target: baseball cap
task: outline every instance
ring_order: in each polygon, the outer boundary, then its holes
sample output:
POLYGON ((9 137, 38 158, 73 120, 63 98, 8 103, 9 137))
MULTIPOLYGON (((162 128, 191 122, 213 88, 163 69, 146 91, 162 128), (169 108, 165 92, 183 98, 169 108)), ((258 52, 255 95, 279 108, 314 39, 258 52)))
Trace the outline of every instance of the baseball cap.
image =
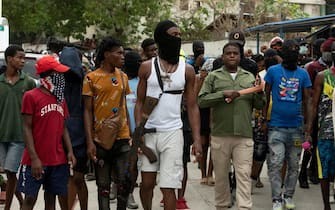
POLYGON ((62 73, 67 71, 70 69, 69 67, 62 64, 57 61, 56 58, 50 55, 45 55, 47 56, 44 56, 37 61, 35 65, 37 75, 38 74, 40 74, 49 70, 53 70, 62 73))
POLYGON ((244 46, 245 42, 245 36, 243 32, 241 31, 232 31, 231 33, 230 31, 229 38, 229 42, 237 43, 238 44, 244 46))
POLYGON ((331 52, 331 46, 332 44, 335 40, 335 38, 331 37, 327 39, 326 39, 321 46, 323 52, 331 52))
POLYGON ((270 47, 271 47, 278 44, 281 45, 282 45, 283 41, 283 39, 277 36, 273 38, 272 38, 270 42, 270 47))

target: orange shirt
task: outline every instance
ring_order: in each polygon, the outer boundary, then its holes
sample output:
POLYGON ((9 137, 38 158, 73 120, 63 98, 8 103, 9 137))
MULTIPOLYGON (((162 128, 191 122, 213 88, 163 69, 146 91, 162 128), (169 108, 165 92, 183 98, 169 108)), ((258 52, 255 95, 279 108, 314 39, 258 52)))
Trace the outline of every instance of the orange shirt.
MULTIPOLYGON (((95 130, 100 127, 103 120, 107 118, 114 113, 113 110, 117 109, 120 104, 120 100, 123 88, 122 85, 121 74, 123 74, 123 78, 125 87, 125 95, 129 94, 130 92, 127 75, 120 70, 121 69, 116 69, 115 72, 111 73, 106 72, 99 68, 96 70, 91 72, 86 75, 83 82, 83 86, 82 95, 89 96, 93 96, 93 113, 94 121, 93 126, 95 130)), ((117 139, 126 139, 130 138, 129 125, 127 120, 126 109, 126 102, 124 96, 123 100, 122 127, 119 132, 117 139)))

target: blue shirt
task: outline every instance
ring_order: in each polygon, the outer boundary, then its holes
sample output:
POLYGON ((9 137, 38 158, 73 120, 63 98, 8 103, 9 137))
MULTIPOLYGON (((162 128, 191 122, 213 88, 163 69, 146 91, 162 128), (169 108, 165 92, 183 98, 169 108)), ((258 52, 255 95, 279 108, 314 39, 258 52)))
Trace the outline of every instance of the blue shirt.
POLYGON ((136 102, 137 96, 137 86, 139 81, 138 77, 128 80, 131 91, 126 97, 127 102, 127 106, 130 120, 130 124, 131 132, 132 134, 134 131, 136 126, 135 121, 134 114, 134 110, 136 102))
POLYGON ((312 86, 309 76, 306 70, 299 67, 293 71, 285 69, 280 63, 269 68, 266 75, 264 79, 267 83, 272 85, 272 108, 271 113, 270 126, 275 127, 298 127, 302 126, 303 122, 302 109, 302 102, 303 88, 308 88, 312 86))

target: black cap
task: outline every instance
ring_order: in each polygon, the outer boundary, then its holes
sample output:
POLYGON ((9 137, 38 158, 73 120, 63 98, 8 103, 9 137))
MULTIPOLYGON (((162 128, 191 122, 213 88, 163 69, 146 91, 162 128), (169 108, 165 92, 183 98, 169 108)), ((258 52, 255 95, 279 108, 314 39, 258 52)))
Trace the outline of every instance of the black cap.
POLYGON ((237 43, 238 44, 242 46, 244 46, 245 42, 245 36, 243 32, 239 31, 232 31, 231 33, 230 31, 229 38, 229 42, 237 43))
POLYGON ((264 57, 272 57, 278 55, 277 51, 271 48, 267 49, 264 53, 264 57))

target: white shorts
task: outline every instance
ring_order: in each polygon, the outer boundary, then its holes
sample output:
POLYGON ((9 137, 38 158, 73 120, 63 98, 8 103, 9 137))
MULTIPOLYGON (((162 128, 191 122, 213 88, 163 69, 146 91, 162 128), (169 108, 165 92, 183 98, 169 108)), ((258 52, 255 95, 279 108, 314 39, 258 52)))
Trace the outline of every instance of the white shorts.
POLYGON ((140 171, 145 172, 155 172, 160 171, 159 184, 160 188, 168 188, 179 189, 182 187, 183 171, 183 145, 184 143, 182 129, 167 132, 163 132, 149 133, 144 135, 145 145, 151 149, 156 155, 158 160, 154 163, 151 164, 148 159, 145 155, 139 155, 139 167, 140 171))

